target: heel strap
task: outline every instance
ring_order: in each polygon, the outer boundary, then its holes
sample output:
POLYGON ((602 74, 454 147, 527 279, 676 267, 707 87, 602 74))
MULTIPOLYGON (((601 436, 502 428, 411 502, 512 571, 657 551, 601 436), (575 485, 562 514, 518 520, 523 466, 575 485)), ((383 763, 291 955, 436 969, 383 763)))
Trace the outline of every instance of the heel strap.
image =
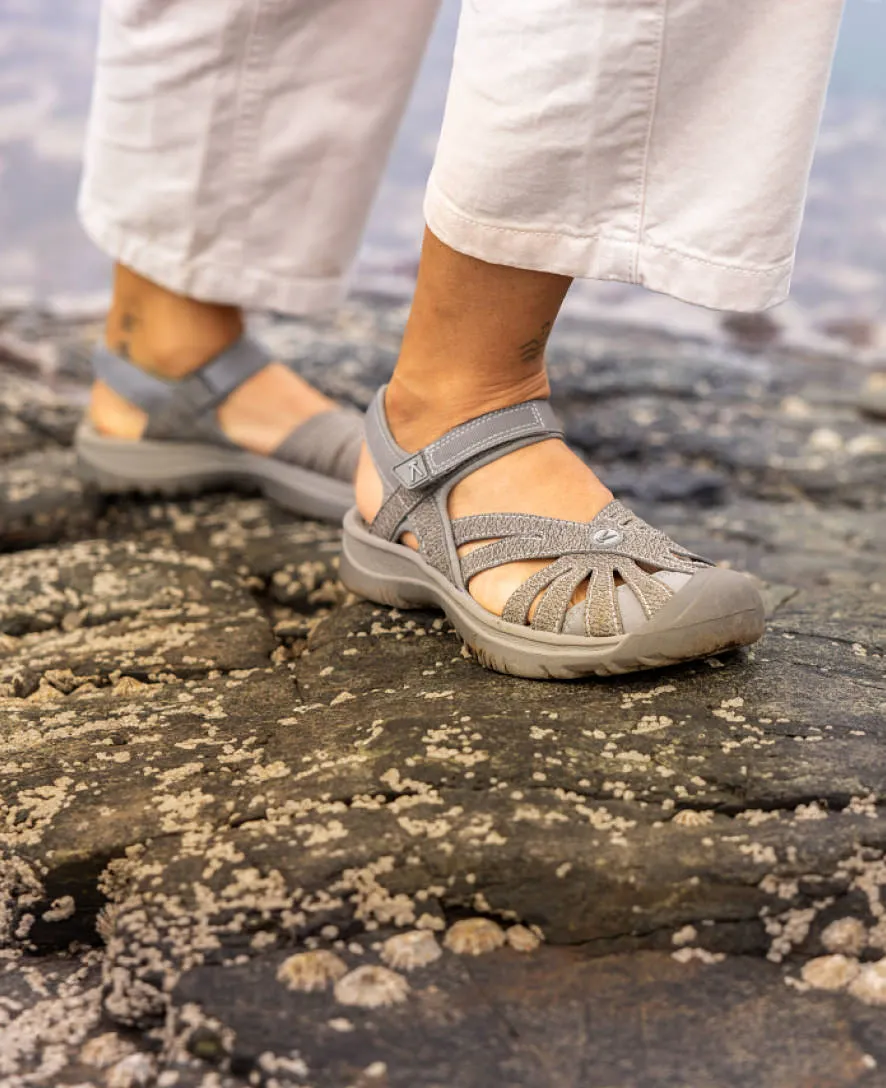
MULTIPOLYGON (((181 438, 183 427, 189 434, 198 418, 208 415, 233 392, 271 362, 271 357, 262 346, 247 336, 243 336, 179 382, 169 381, 147 373, 125 358, 102 346, 97 346, 93 352, 92 365, 94 376, 149 416, 145 436, 152 438, 181 438)), ((216 431, 214 419, 203 420, 212 431, 216 431)))

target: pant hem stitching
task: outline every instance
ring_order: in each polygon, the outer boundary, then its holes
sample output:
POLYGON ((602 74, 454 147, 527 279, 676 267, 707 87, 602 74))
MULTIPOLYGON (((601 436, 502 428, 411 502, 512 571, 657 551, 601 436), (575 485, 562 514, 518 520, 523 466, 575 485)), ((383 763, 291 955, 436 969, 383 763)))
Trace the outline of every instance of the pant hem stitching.
POLYGON ((544 230, 531 227, 520 227, 491 223, 468 215, 460 209, 436 186, 429 186, 428 193, 445 205, 445 212, 475 228, 495 232, 564 239, 579 242, 604 241, 610 245, 635 247, 639 250, 650 250, 674 256, 686 261, 690 261, 730 272, 754 276, 777 276, 792 266, 794 259, 792 255, 773 265, 761 268, 756 268, 731 264, 696 255, 676 248, 634 238, 622 239, 599 231, 586 234, 544 230))

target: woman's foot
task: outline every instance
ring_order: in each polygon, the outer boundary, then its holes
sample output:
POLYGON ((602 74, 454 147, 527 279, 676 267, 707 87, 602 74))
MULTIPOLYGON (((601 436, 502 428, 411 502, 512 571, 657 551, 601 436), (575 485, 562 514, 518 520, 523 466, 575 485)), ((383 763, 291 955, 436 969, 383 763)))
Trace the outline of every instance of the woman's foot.
POLYGON ((119 266, 105 336, 108 351, 97 349, 94 360, 96 377, 87 418, 78 427, 74 442, 81 479, 107 494, 158 494, 180 496, 248 487, 299 516, 339 523, 354 503, 353 482, 364 431, 360 414, 336 405, 282 365, 271 361, 260 345, 243 334, 243 321, 238 309, 180 297, 119 266))
POLYGON ((365 460, 357 477, 364 517, 355 509, 345 516, 340 575, 346 587, 370 600, 398 607, 440 608, 479 663, 501 672, 533 678, 564 679, 626 672, 696 659, 755 642, 763 632, 763 605, 751 581, 691 553, 614 500, 562 442, 562 429, 550 407, 539 399, 496 408, 456 425, 420 450, 404 448, 394 434, 382 389, 367 415, 366 436, 371 463, 384 483, 384 501, 379 508, 378 479, 365 460))
MULTIPOLYGON (((106 324, 105 338, 108 348, 150 373, 171 380, 181 380, 236 341, 243 333, 243 319, 237 308, 200 302, 173 293, 119 265, 115 274, 114 296, 106 324)), ((218 421, 225 435, 238 446, 268 456, 298 425, 319 414, 335 408, 335 404, 284 365, 273 362, 238 387, 218 408, 218 421)), ((136 440, 142 435, 147 419, 146 414, 99 380, 91 390, 89 417, 96 430, 104 436, 136 440)))

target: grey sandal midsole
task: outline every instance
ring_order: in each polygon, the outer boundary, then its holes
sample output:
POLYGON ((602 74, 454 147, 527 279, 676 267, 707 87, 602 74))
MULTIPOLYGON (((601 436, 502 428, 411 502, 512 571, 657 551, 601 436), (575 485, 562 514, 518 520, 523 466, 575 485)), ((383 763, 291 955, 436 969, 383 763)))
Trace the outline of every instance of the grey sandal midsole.
POLYGON ((470 650, 488 667, 527 678, 570 679, 588 675, 616 674, 703 657, 757 641, 763 633, 764 618, 759 596, 747 576, 717 568, 701 571, 639 630, 629 634, 597 638, 544 632, 506 622, 485 609, 441 575, 418 554, 403 545, 387 541, 372 534, 355 508, 345 515, 340 576, 347 589, 374 602, 400 608, 432 607, 443 610, 470 650))
POLYGON ((288 510, 307 517, 339 522, 354 502, 353 486, 343 481, 269 457, 207 443, 148 440, 124 440, 100 435, 87 420, 78 427, 74 442, 81 475, 108 493, 133 492, 175 494, 192 493, 230 487, 247 487, 258 490, 288 510))

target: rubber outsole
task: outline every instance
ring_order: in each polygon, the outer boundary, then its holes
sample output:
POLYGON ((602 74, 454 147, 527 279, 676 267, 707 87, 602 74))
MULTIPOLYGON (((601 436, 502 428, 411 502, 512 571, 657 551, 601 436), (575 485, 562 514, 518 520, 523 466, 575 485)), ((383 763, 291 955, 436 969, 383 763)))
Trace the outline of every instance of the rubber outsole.
POLYGON ((189 443, 148 440, 122 440, 101 435, 86 421, 82 421, 76 433, 74 443, 80 477, 106 494, 136 493, 145 495, 184 496, 216 490, 237 489, 257 490, 289 511, 304 517, 339 523, 354 501, 353 485, 307 469, 253 453, 205 443, 189 443))
POLYGON ((574 679, 595 675, 614 675, 661 667, 710 656, 757 642, 764 632, 764 603, 749 577, 719 568, 703 569, 640 629, 628 634, 601 639, 549 633, 511 624, 486 611, 465 592, 456 588, 416 552, 372 535, 355 508, 345 515, 340 576, 348 590, 377 603, 403 609, 428 607, 444 611, 471 654, 485 667, 507 674, 534 679, 574 679))

